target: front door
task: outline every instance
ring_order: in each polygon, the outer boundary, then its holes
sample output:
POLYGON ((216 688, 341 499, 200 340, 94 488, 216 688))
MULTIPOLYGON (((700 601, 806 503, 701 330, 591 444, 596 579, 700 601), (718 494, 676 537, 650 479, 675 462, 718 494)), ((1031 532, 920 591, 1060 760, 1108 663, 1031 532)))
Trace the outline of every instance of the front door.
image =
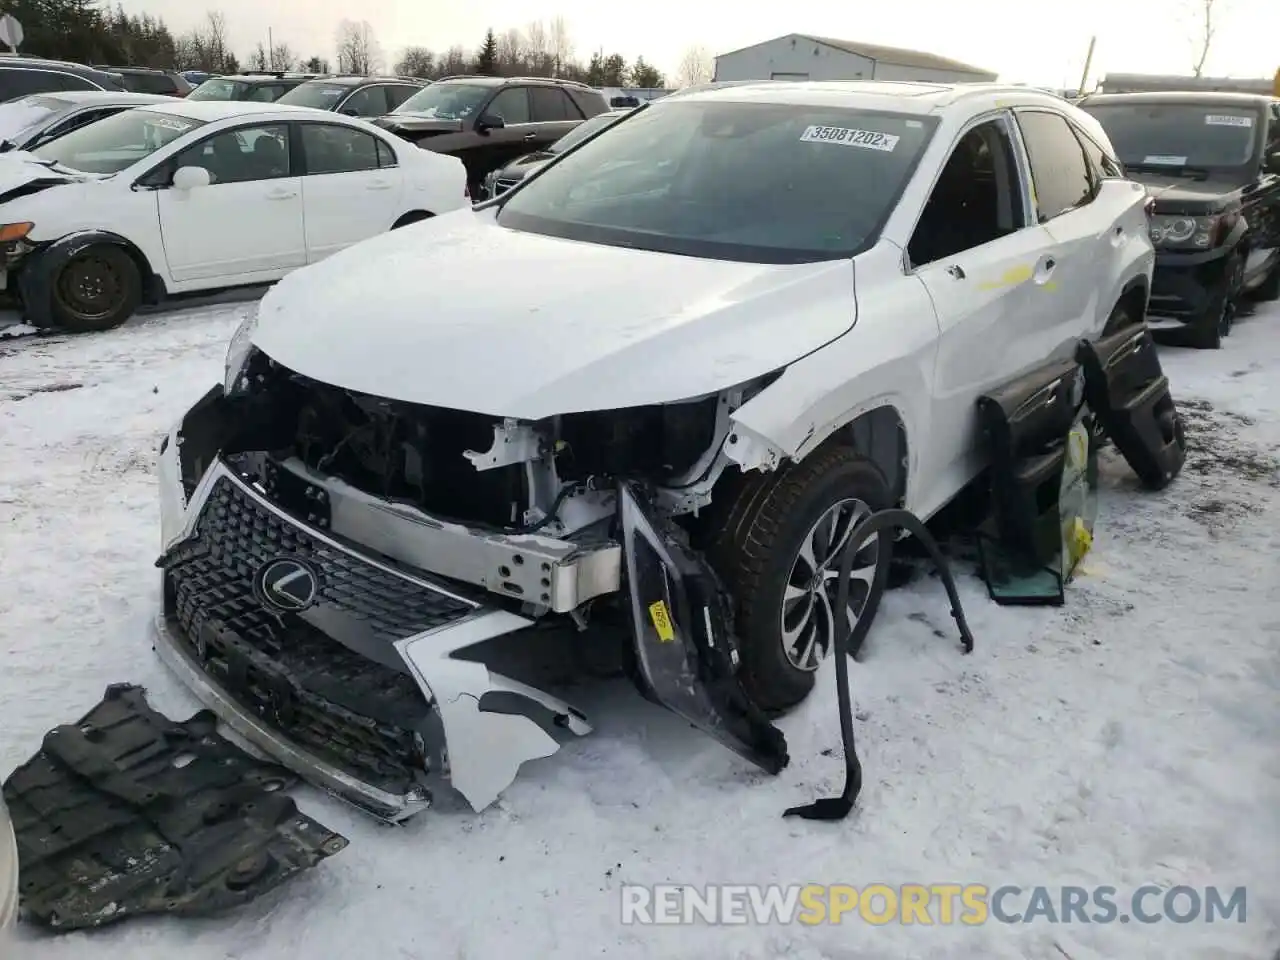
POLYGON ((488 173, 504 166, 515 158, 538 149, 539 137, 536 124, 532 122, 529 88, 521 86, 510 86, 499 91, 482 111, 482 115, 501 117, 504 122, 503 128, 487 130, 478 137, 479 143, 464 159, 472 178, 481 182, 488 173))
POLYGON ((170 186, 156 191, 162 237, 171 276, 175 282, 209 281, 208 285, 264 282, 306 263, 302 186, 301 176, 294 176, 287 124, 278 123, 240 127, 215 134, 179 154, 172 167, 197 166, 210 171, 211 185, 183 191, 170 186))
POLYGON ((1054 296, 1054 241, 1042 225, 1030 222, 1028 196, 1006 114, 970 128, 958 141, 925 206, 907 250, 913 272, 933 301, 941 331, 936 359, 932 428, 918 468, 921 486, 917 506, 927 516, 949 494, 976 475, 982 464, 976 401, 980 395, 1049 360, 1062 300, 1054 296))
POLYGON ((305 162, 305 175, 302 180, 308 262, 316 262, 352 244, 387 230, 403 212, 403 175, 393 151, 375 136, 347 126, 325 123, 299 123, 301 146, 305 162))

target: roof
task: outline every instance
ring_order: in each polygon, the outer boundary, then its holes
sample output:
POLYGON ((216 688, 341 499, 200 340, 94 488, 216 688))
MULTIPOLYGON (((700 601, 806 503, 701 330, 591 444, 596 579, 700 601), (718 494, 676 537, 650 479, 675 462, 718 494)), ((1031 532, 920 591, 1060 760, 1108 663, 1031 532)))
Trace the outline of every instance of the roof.
POLYGON ((661 108, 667 103, 691 100, 799 105, 876 110, 921 115, 933 114, 959 101, 970 99, 1008 106, 1039 105, 1069 106, 1059 97, 1031 88, 995 83, 941 83, 861 80, 843 81, 785 81, 763 80, 711 84, 677 92, 651 103, 651 108, 661 108))
MULTIPOLYGON (((996 73, 954 60, 925 52, 806 34, 796 33, 774 39, 800 38, 875 61, 898 65, 943 71, 964 72, 995 79, 996 73)), ((745 47, 719 56, 726 56, 751 47, 745 47)), ((753 43, 752 47, 761 45, 753 43)))
POLYGON ((301 85, 314 84, 354 86, 376 83, 405 83, 427 85, 429 80, 407 77, 385 76, 358 76, 336 75, 315 77, 307 80, 301 85))
POLYGON ((296 113, 308 116, 321 112, 309 107, 273 102, 180 99, 166 97, 148 107, 153 111, 205 122, 213 122, 224 119, 265 114, 296 113))
POLYGON ((1235 92, 1199 91, 1154 91, 1150 92, 1103 94, 1089 95, 1079 102, 1079 106, 1110 104, 1152 104, 1171 103, 1217 105, 1236 105, 1242 107, 1253 107, 1266 106, 1277 98, 1268 95, 1235 92))
POLYGON ((174 98, 168 95, 139 93, 109 90, 94 90, 92 91, 57 91, 35 95, 50 97, 73 104, 97 103, 108 104, 121 104, 134 103, 140 105, 154 103, 170 103, 174 98))
POLYGON ((25 69, 48 69, 85 74, 97 77, 110 76, 110 72, 81 64, 68 61, 21 55, 2 55, 0 59, 0 67, 7 67, 25 69))

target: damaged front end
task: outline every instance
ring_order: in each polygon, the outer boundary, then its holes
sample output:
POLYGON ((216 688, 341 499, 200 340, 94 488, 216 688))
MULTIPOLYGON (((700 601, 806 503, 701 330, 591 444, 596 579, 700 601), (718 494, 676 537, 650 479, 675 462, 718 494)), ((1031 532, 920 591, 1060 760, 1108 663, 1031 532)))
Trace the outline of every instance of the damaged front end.
POLYGON ((308 379, 242 343, 234 346, 227 381, 199 401, 161 446, 164 609, 156 624, 156 646, 165 661, 229 727, 282 765, 384 819, 399 821, 429 806, 437 783, 447 783, 479 811, 493 802, 526 761, 556 752, 559 735, 591 732, 581 712, 522 678, 495 670, 486 646, 503 638, 530 652, 555 629, 619 644, 643 691, 772 773, 786 764, 785 743, 738 688, 729 606, 713 574, 670 518, 704 507, 727 460, 721 451, 742 390, 666 406, 566 415, 535 424, 363 395, 308 379))

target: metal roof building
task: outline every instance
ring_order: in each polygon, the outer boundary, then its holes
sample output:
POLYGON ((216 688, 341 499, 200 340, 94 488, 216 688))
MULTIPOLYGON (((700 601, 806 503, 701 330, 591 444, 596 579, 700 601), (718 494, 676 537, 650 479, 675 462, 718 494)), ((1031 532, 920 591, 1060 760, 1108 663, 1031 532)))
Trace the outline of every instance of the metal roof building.
POLYGON ((804 34, 790 34, 717 56, 715 62, 715 81, 767 80, 901 80, 947 83, 992 81, 998 78, 995 73, 929 53, 804 34))

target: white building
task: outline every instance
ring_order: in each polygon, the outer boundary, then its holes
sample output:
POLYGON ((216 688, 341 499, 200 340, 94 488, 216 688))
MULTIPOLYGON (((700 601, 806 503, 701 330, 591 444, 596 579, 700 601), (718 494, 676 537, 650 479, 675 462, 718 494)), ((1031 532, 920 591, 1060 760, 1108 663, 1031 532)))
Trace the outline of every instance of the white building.
POLYGON ((997 74, 928 53, 802 34, 791 34, 717 56, 715 62, 715 81, 767 80, 899 80, 947 83, 993 81, 997 74))

